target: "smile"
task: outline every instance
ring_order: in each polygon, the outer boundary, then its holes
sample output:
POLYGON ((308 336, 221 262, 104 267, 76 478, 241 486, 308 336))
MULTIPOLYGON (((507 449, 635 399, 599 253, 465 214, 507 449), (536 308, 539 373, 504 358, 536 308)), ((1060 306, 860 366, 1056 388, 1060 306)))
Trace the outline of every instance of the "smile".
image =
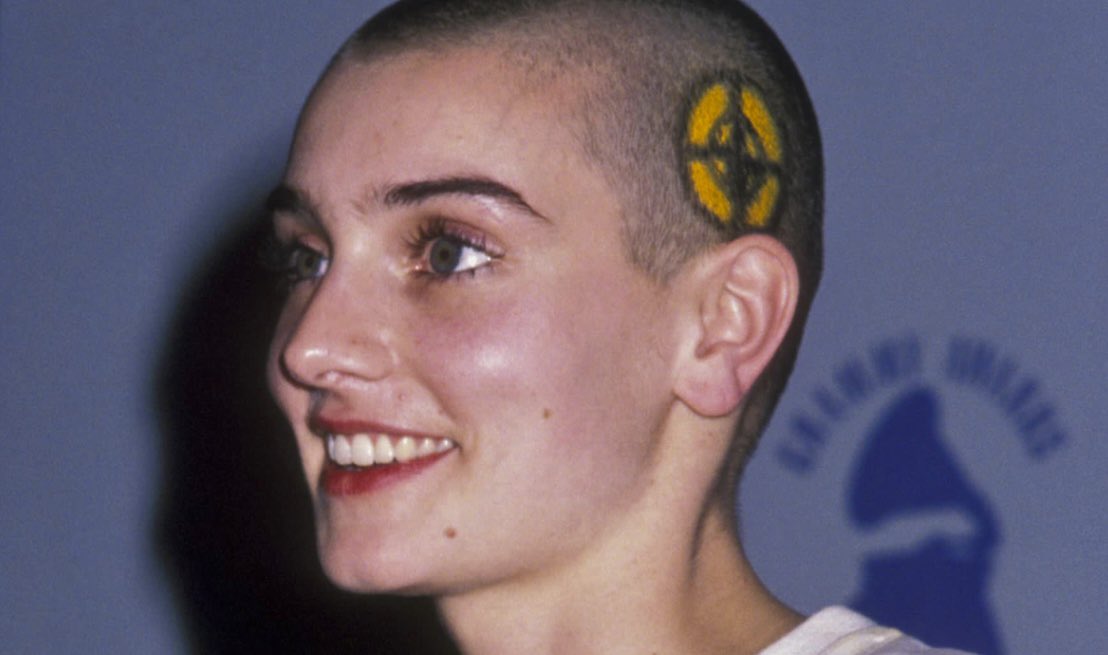
POLYGON ((352 435, 330 434, 325 436, 328 459, 334 464, 345 467, 368 467, 386 465, 397 463, 403 464, 445 453, 457 447, 451 439, 361 433, 352 435))

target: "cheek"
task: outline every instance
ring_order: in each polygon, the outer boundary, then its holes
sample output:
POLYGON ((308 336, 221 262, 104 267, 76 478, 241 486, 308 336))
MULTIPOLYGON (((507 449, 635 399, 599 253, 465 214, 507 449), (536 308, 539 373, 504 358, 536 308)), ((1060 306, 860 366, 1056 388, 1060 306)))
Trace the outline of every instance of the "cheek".
MULTIPOLYGON (((610 293, 582 293, 585 284, 520 294, 481 305, 480 310, 422 323, 422 328, 414 334, 424 368, 422 374, 448 413, 463 420, 476 431, 511 430, 516 434, 544 434, 550 437, 549 448, 581 445, 596 448, 597 432, 605 431, 609 447, 614 447, 630 426, 615 424, 621 413, 612 407, 633 407, 636 384, 629 374, 637 356, 632 335, 614 317, 625 316, 632 310, 612 302, 610 293)), ((643 428, 639 417, 635 428, 643 428)))
POLYGON ((624 310, 579 293, 573 301, 556 298, 549 293, 529 293, 513 302, 500 302, 482 312, 435 326, 420 334, 430 368, 422 376, 445 411, 472 439, 472 469, 458 488, 458 501, 480 508, 481 523, 471 525, 459 518, 462 530, 480 529, 488 543, 515 544, 513 552, 542 553, 588 543, 617 515, 633 503, 649 483, 653 450, 653 416, 638 409, 634 383, 627 379, 627 360, 631 357, 625 333, 603 309, 624 310))
POLYGON ((420 327, 413 331, 414 344, 424 377, 450 409, 465 414, 473 410, 475 401, 480 405, 495 399, 503 406, 538 403, 540 378, 550 373, 549 366, 558 357, 551 357, 550 350, 557 347, 545 327, 550 323, 549 309, 537 300, 529 299, 522 302, 503 300, 481 303, 478 308, 465 308, 448 316, 434 315, 410 322, 420 327))

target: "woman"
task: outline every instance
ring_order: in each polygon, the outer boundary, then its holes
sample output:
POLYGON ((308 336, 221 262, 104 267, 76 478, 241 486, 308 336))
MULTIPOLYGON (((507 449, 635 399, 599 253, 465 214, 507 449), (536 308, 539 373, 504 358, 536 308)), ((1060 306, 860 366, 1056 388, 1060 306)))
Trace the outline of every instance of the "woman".
POLYGON ((269 386, 294 429, 315 506, 320 557, 331 580, 357 592, 431 595, 460 648, 467 653, 665 653, 920 652, 921 645, 839 608, 805 622, 763 588, 743 555, 735 524, 734 498, 738 476, 789 373, 820 269, 821 163, 814 116, 798 75, 773 34, 747 8, 713 1, 489 2, 401 2, 371 20, 343 47, 314 90, 300 118, 284 179, 269 199, 289 292, 270 355, 269 386))

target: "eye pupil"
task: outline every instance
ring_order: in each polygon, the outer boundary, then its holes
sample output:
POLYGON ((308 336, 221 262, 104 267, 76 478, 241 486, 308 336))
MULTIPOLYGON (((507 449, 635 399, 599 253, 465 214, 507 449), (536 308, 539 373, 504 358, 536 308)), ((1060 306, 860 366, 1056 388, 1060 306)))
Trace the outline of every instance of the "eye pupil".
POLYGON ((303 251, 299 257, 297 263, 297 274, 302 277, 311 277, 316 273, 319 265, 319 254, 309 251, 303 251))
POLYGON ((462 245, 452 240, 444 238, 440 238, 431 244, 429 255, 429 263, 431 268, 435 273, 445 275, 455 271, 462 255, 462 245))

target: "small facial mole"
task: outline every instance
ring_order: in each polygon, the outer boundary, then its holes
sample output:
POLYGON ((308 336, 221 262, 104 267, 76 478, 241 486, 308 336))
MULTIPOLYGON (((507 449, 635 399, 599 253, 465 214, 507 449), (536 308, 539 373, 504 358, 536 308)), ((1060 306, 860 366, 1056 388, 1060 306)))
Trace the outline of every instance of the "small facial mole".
POLYGON ((457 534, 455 528, 451 527, 447 527, 444 531, 444 536, 449 539, 454 539, 457 534))
POLYGON ((544 408, 543 413, 542 412, 543 419, 549 419, 552 415, 552 411, 548 408, 544 408))

